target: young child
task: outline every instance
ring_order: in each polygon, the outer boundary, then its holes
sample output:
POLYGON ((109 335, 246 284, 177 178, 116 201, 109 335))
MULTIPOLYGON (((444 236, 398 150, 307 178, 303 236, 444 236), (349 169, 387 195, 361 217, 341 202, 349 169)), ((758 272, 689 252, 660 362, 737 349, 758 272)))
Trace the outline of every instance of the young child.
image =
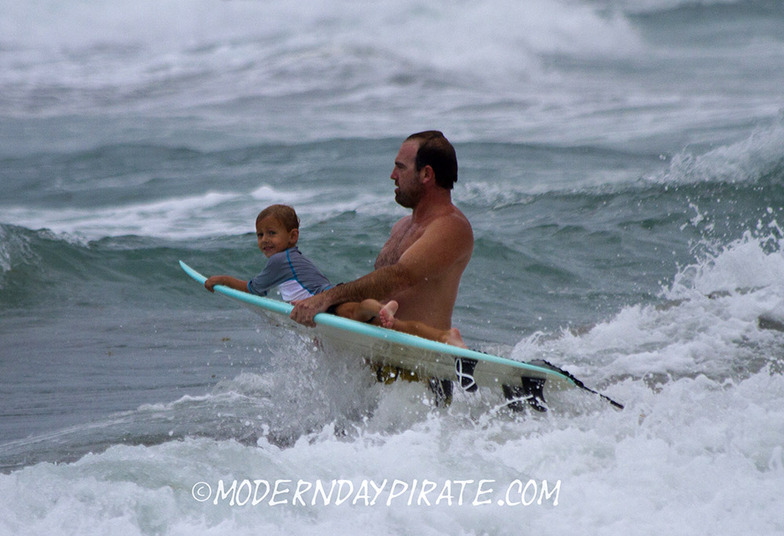
POLYGON ((243 280, 227 275, 212 276, 205 281, 205 287, 212 292, 215 285, 220 285, 262 296, 266 296, 269 291, 276 287, 280 290, 283 300, 288 302, 304 299, 330 288, 331 284, 312 262, 301 254, 296 246, 299 238, 299 220, 294 210, 290 207, 282 205, 273 205, 260 212, 256 220, 256 232, 258 247, 269 260, 263 271, 251 280, 243 280))
MULTIPOLYGON (((256 231, 258 246, 269 262, 261 273, 249 281, 226 275, 210 276, 203 285, 213 293, 216 284, 262 296, 266 296, 271 289, 278 287, 283 300, 289 302, 304 299, 324 291, 332 286, 314 263, 300 253, 297 247, 299 235, 299 220, 293 208, 285 205, 271 205, 260 212, 256 220, 256 231)), ((403 321, 393 317, 399 305, 394 300, 382 305, 378 300, 368 299, 361 302, 351 302, 338 305, 331 312, 340 316, 385 327, 445 343, 465 347, 459 332, 456 328, 442 330, 414 321, 403 321)))

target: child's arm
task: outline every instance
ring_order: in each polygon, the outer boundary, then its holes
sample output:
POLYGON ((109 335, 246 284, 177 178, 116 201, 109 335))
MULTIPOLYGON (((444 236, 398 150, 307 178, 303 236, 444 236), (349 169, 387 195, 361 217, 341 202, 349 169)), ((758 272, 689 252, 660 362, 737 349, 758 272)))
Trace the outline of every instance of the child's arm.
POLYGON ((231 276, 224 275, 210 276, 205 282, 204 285, 209 291, 214 292, 214 285, 221 285, 241 291, 248 292, 247 286, 248 282, 231 276))

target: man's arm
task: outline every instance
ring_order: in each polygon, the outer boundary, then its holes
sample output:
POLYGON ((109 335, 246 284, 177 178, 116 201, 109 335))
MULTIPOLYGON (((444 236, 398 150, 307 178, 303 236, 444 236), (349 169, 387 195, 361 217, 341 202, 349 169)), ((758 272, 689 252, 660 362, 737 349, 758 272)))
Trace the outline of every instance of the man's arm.
POLYGON ((331 305, 349 302, 357 302, 367 298, 385 300, 430 278, 436 278, 455 264, 470 256, 473 246, 473 238, 470 226, 465 219, 453 214, 439 219, 431 223, 424 232, 401 256, 397 263, 382 267, 356 280, 336 287, 308 299, 294 303, 295 307, 291 314, 291 319, 308 326, 314 326, 313 318, 316 314, 326 311, 331 305))
POLYGON ((290 316, 293 320, 310 327, 316 326, 313 320, 316 314, 324 312, 332 305, 349 302, 359 302, 369 297, 383 300, 397 292, 410 286, 411 277, 406 271, 404 267, 394 265, 381 268, 361 277, 357 280, 339 285, 305 300, 292 302, 294 308, 290 316))

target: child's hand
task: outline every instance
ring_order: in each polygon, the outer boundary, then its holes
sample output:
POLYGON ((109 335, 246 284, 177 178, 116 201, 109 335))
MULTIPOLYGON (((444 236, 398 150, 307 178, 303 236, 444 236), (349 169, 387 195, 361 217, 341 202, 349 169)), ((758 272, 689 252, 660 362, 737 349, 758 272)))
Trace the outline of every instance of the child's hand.
POLYGON ((220 284, 218 280, 218 276, 212 276, 205 281, 204 285, 207 290, 214 293, 214 286, 218 284, 220 284))
POLYGON ((225 286, 231 289, 247 292, 247 282, 228 275, 217 275, 209 277, 205 282, 204 285, 207 290, 214 292, 214 287, 217 285, 225 286))

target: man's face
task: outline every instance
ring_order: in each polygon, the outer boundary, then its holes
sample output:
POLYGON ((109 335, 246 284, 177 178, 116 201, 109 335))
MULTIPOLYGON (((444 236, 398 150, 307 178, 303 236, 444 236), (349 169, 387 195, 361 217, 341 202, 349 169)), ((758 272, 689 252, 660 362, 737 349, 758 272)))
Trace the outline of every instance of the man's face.
POLYGON ((396 202, 402 206, 408 208, 412 208, 416 206, 421 198, 424 190, 420 177, 421 173, 416 170, 415 161, 416 156, 419 145, 418 142, 411 140, 403 143, 395 160, 394 168, 390 178, 394 181, 396 186, 395 195, 396 202))

